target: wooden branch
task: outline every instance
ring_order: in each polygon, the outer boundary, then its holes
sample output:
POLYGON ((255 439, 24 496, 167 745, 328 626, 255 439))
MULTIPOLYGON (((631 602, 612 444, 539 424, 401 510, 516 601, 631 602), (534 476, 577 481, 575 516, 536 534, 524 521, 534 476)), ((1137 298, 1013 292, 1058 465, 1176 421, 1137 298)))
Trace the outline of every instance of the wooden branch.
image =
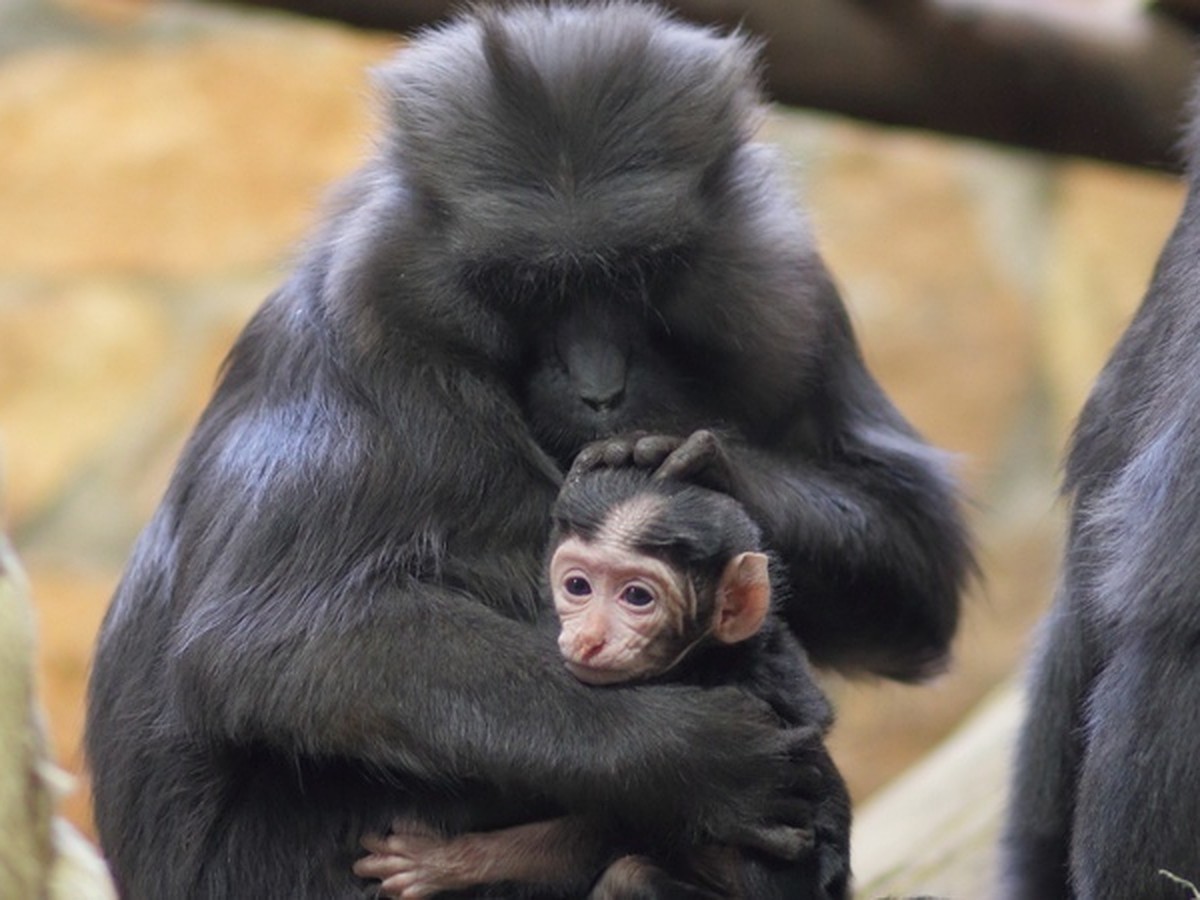
MULTIPOLYGON (((668 4, 693 21, 744 27, 763 38, 768 88, 777 101, 893 124, 925 128, 1060 153, 1085 155, 1124 163, 1176 170, 1181 162, 1176 146, 1195 65, 1191 33, 1174 17, 1147 12, 1119 14, 1081 13, 1074 4, 1005 0, 676 0, 668 4)), ((247 4, 277 7, 372 28, 404 31, 440 18, 463 4, 449 0, 242 0, 247 4)), ((1169 0, 1175 6, 1200 4, 1200 0, 1169 0)))
POLYGON ((5 533, 0 532, 0 839, 0 897, 63 900, 117 900, 107 868, 95 849, 63 819, 54 816, 56 796, 69 780, 49 759, 34 689, 34 621, 27 582, 5 533))
POLYGON ((852 862, 855 872, 856 896, 862 900, 884 897, 921 896, 976 898, 994 895, 997 873, 996 848, 1004 811, 1010 760, 1024 709, 1019 689, 1009 685, 990 696, 959 730, 923 760, 856 811, 852 837, 852 862))
POLYGON ((367 29, 406 32, 447 17, 455 11, 465 8, 466 4, 457 0, 215 0, 227 5, 275 8, 313 17, 332 20, 367 29))
MULTIPOLYGON (((1195 64, 1190 34, 1175 22, 1145 14, 1092 19, 1060 11, 1051 3, 1019 12, 995 2, 976 0, 895 0, 883 3, 864 0, 760 0, 747 6, 745 21, 752 30, 770 36, 765 50, 771 89, 778 100, 887 123, 921 127, 1054 152, 1087 155, 1126 163, 1172 169, 1179 167, 1176 146, 1195 64)), ((687 11, 694 0, 681 0, 676 5, 687 11)))
POLYGON ((1200 21, 1200 0, 1158 0, 1150 4, 1151 9, 1175 16, 1193 25, 1200 21))

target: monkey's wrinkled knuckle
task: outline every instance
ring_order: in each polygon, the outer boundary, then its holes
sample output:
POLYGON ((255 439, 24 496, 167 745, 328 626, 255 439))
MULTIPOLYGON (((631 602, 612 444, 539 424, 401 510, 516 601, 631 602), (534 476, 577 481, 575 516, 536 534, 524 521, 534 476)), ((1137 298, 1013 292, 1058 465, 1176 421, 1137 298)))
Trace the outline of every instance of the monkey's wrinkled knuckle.
POLYGON ((642 468, 657 468, 676 449, 683 443, 682 439, 672 435, 646 435, 637 440, 633 450, 633 463, 642 468))
POLYGON ((814 834, 811 828, 807 828, 781 826, 767 830, 760 848, 765 852, 785 860, 793 861, 799 859, 813 850, 815 843, 814 834))
POLYGON ((780 733, 781 741, 788 751, 801 754, 820 746, 824 738, 823 730, 816 726, 807 725, 783 729, 780 733))
POLYGON ((755 850, 786 861, 795 861, 805 856, 813 851, 815 844, 814 832, 811 828, 785 825, 768 825, 758 824, 741 830, 733 836, 732 843, 755 850))
POLYGON ((605 444, 589 444, 582 449, 577 455, 572 466, 572 471, 591 469, 598 465, 603 458, 605 444))
POLYGON ((617 467, 627 463, 633 453, 633 445, 623 440, 611 442, 604 446, 601 456, 602 463, 609 467, 617 467))

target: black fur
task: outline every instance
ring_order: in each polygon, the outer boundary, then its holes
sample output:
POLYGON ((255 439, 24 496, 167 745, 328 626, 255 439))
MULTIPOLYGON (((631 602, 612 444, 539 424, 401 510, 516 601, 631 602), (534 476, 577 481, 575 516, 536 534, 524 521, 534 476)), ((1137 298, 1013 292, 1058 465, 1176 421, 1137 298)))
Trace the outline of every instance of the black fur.
POLYGON ((1005 896, 1018 900, 1111 900, 1191 897, 1191 893, 1159 871, 1200 884, 1200 263, 1200 117, 1188 141, 1194 152, 1187 203, 1163 252, 1142 305, 1103 370, 1078 420, 1067 462, 1065 488, 1071 504, 1068 543, 1057 597, 1043 628, 1032 671, 1028 716, 1020 738, 1005 839, 1005 896))
MULTIPOLYGON (((771 577, 773 610, 755 636, 733 645, 703 640, 657 681, 711 688, 734 686, 764 701, 785 727, 811 729, 811 738, 793 750, 795 759, 810 772, 807 785, 792 795, 805 810, 804 826, 812 832, 813 847, 792 864, 752 850, 725 858, 721 875, 727 889, 716 894, 754 900, 835 900, 846 897, 849 885, 850 805, 848 790, 821 740, 833 723, 833 710, 809 668, 803 648, 776 613, 787 596, 787 588, 774 566, 771 577)), ((696 621, 685 624, 688 634, 698 638, 715 611, 716 586, 728 562, 741 552, 762 550, 761 532, 736 501, 724 494, 675 480, 654 478, 630 468, 597 471, 567 481, 553 508, 554 535, 550 550, 571 534, 592 540, 612 510, 638 496, 657 495, 665 502, 629 536, 638 550, 659 558, 697 585, 696 621)), ((647 897, 705 896, 703 875, 686 849, 680 860, 638 872, 631 867, 621 873, 620 899, 641 888, 647 897)), ((603 881, 592 897, 607 897, 603 881)))
POLYGON ((542 553, 561 473, 586 441, 638 428, 683 436, 700 427, 721 428, 744 502, 784 564, 795 594, 784 615, 818 662, 912 680, 940 665, 955 627, 968 552, 952 488, 939 457, 911 431, 863 367, 845 312, 770 152, 748 140, 759 113, 753 47, 682 24, 645 7, 619 3, 567 9, 530 7, 468 17, 423 36, 380 73, 391 128, 377 155, 345 185, 295 272, 256 314, 232 350, 214 397, 187 445, 159 510, 140 539, 104 625, 91 682, 87 740, 100 838, 126 898, 355 897, 372 890, 349 874, 360 834, 411 813, 451 828, 484 828, 575 809, 662 842, 720 839, 782 814, 775 799, 793 776, 785 739, 732 692, 677 687, 591 691, 564 674, 552 641, 535 629, 542 553))

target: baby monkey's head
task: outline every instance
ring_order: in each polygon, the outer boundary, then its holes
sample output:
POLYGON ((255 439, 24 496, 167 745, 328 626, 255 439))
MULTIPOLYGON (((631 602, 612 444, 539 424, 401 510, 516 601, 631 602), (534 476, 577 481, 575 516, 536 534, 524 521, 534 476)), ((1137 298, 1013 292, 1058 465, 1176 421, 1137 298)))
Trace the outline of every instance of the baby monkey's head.
POLYGON ((555 608, 562 626, 558 644, 572 673, 585 683, 608 684, 652 677, 668 671, 693 648, 708 640, 732 645, 757 633, 768 611, 771 597, 768 558, 761 550, 761 533, 741 505, 729 496, 687 483, 658 479, 636 468, 592 471, 567 482, 554 505, 549 577, 555 608))

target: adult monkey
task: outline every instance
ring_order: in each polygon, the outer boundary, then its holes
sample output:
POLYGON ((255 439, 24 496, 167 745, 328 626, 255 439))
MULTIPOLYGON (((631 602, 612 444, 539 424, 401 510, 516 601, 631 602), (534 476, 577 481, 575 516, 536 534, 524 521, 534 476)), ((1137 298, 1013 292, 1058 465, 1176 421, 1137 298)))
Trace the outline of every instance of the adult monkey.
POLYGON ((1200 270, 1200 117, 1189 128, 1189 186, 1185 208, 1161 256, 1145 298, 1100 375, 1077 421, 1067 460, 1064 489, 1071 502, 1068 539, 1057 596, 1044 624, 1031 675, 1029 709, 1019 742, 1005 835, 1003 896, 1019 900, 1157 900, 1174 900, 1195 896, 1179 879, 1200 885, 1200 505, 1200 270))
POLYGON ((407 814, 455 831, 496 827, 572 811, 652 847, 710 841, 789 851, 808 814, 790 796, 789 740, 745 694, 732 690, 583 687, 564 671, 553 643, 533 628, 550 508, 563 472, 590 441, 584 465, 636 462, 725 487, 758 519, 794 584, 788 620, 818 662, 910 680, 931 672, 945 657, 969 554, 948 476, 863 368, 843 307, 768 152, 749 140, 760 111, 753 50, 744 41, 685 26, 638 4, 582 8, 525 7, 479 14, 427 34, 381 73, 392 130, 376 155, 346 186, 298 269, 248 324, 126 573, 105 623, 92 677, 87 740, 100 838, 126 897, 354 897, 372 889, 350 874, 361 836, 407 814))

